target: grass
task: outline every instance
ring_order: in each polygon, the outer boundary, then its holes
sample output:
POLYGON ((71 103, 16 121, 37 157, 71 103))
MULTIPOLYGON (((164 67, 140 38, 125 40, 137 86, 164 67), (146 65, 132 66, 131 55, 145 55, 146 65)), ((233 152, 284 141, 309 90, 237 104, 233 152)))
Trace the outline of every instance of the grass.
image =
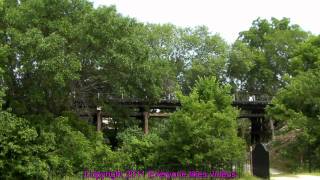
MULTIPOLYGON (((260 180, 260 179, 256 177, 249 174, 245 174, 240 178, 232 178, 235 180, 260 180)), ((61 179, 64 180, 81 180, 85 179, 89 180, 92 179, 96 179, 94 178, 86 178, 76 177, 68 176, 61 179)), ((164 178, 153 178, 141 177, 139 178, 133 178, 128 180, 167 180, 164 178)), ((208 179, 209 180, 211 178, 172 178, 172 180, 204 180, 208 179)), ((127 180, 124 178, 117 178, 114 180, 127 180)), ((53 180, 59 180, 62 178, 50 178, 53 180)), ((111 180, 112 179, 106 177, 103 179, 107 180, 111 180)), ((216 180, 223 180, 223 178, 219 178, 216 180)))
POLYGON ((320 176, 320 172, 313 172, 311 173, 307 172, 304 172, 300 173, 296 173, 299 175, 309 175, 316 176, 320 176))
POLYGON ((237 180, 260 180, 260 179, 254 176, 249 174, 246 174, 244 175, 240 178, 238 179, 234 179, 237 180))

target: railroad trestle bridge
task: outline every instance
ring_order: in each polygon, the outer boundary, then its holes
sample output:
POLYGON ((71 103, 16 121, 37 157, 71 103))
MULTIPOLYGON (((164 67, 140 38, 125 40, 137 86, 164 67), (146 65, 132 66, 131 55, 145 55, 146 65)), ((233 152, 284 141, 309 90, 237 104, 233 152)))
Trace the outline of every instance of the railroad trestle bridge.
MULTIPOLYGON (((233 98, 232 106, 239 108, 241 110, 238 119, 242 119, 245 118, 251 120, 251 145, 261 141, 266 131, 270 130, 269 128, 273 129, 273 124, 268 121, 265 110, 268 105, 270 105, 271 96, 245 93, 236 93, 233 98)), ((174 99, 164 99, 159 101, 155 103, 151 103, 147 100, 132 98, 126 98, 120 97, 116 98, 108 96, 107 101, 111 102, 121 108, 128 108, 134 110, 128 115, 140 120, 143 126, 143 130, 146 135, 149 130, 149 119, 154 117, 161 118, 167 118, 182 105, 178 100, 174 99)), ((101 131, 103 126, 103 119, 112 118, 109 113, 103 111, 101 107, 97 106, 88 106, 84 108, 77 104, 78 109, 76 113, 81 117, 89 117, 87 116, 95 117, 96 121, 95 123, 96 125, 97 131, 101 131)))
MULTIPOLYGON (((270 103, 270 96, 253 95, 238 93, 233 96, 232 106, 239 108, 241 110, 238 119, 249 119, 251 123, 250 132, 251 139, 250 150, 248 153, 248 158, 250 166, 250 170, 253 175, 266 179, 270 179, 269 167, 270 169, 269 158, 269 152, 264 147, 262 143, 265 140, 270 140, 269 136, 265 136, 270 129, 273 135, 273 123, 266 115, 266 108, 270 103)), ((149 118, 155 117, 162 118, 167 118, 182 105, 178 100, 172 99, 167 99, 161 100, 155 103, 150 103, 150 101, 140 99, 124 98, 116 98, 108 96, 110 97, 105 99, 110 103, 114 104, 121 108, 134 109, 128 115, 140 120, 145 134, 147 134, 149 130, 149 118)), ((77 108, 77 112, 79 116, 94 116, 96 120, 95 124, 98 132, 102 130, 103 119, 110 119, 110 113, 104 112, 100 106, 84 106, 76 102, 74 104, 77 108)))

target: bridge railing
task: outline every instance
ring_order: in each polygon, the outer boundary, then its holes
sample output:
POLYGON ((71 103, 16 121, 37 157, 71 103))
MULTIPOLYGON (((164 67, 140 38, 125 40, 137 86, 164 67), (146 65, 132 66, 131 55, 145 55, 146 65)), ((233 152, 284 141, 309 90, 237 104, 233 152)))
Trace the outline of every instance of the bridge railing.
POLYGON ((258 93, 242 92, 235 92, 237 93, 233 94, 233 100, 236 101, 265 101, 270 102, 272 98, 273 97, 267 94, 258 93))
MULTIPOLYGON (((73 107, 84 108, 88 106, 93 105, 92 103, 98 102, 99 100, 113 102, 141 102, 148 101, 148 99, 139 98, 133 97, 126 97, 118 94, 104 93, 98 93, 92 94, 94 93, 90 94, 80 94, 82 95, 78 97, 74 96, 73 103, 73 107)), ((244 92, 237 92, 233 94, 233 101, 242 102, 253 102, 255 101, 260 102, 270 102, 272 98, 273 97, 267 94, 258 93, 244 92)), ((170 103, 174 102, 178 102, 178 101, 175 96, 170 96, 172 97, 166 98, 168 97, 160 99, 160 102, 164 103, 166 102, 170 103)))

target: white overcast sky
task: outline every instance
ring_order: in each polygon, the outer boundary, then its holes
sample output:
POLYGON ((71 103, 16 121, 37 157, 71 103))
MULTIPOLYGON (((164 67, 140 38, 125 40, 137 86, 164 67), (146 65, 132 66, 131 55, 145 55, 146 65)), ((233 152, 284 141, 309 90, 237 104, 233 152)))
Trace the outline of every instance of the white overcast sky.
POLYGON ((259 17, 269 19, 273 17, 280 19, 283 17, 290 17, 291 23, 300 25, 304 30, 312 32, 314 34, 320 34, 320 0, 91 0, 96 8, 101 5, 115 5, 119 13, 126 16, 135 17, 139 22, 160 23, 170 23, 184 27, 193 27, 199 25, 206 25, 212 33, 219 33, 228 43, 232 43, 237 37, 239 32, 248 29, 251 25, 252 21, 259 17))

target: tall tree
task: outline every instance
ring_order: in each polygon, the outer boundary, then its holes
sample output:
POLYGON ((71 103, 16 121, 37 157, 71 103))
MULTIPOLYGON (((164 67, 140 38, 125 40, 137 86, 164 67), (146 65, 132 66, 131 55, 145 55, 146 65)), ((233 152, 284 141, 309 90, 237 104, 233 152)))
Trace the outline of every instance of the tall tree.
POLYGON ((285 18, 279 20, 273 17, 270 22, 264 19, 259 18, 252 23, 252 27, 247 31, 241 32, 239 37, 233 45, 230 55, 230 59, 228 65, 228 73, 232 82, 238 89, 256 93, 263 93, 271 95, 275 94, 277 90, 285 84, 284 80, 285 74, 292 75, 293 71, 290 67, 292 63, 292 58, 296 57, 296 52, 300 44, 304 42, 308 36, 308 33, 304 32, 298 25, 291 25, 289 19, 285 18))
POLYGON ((101 7, 95 10, 87 0, 64 1, 31 0, 33 1, 18 1, 14 3, 10 1, 4 1, 2 8, 0 21, 2 25, 0 34, 2 42, 1 48, 2 59, 0 66, 5 70, 4 79, 8 87, 6 99, 6 107, 12 107, 14 112, 21 115, 32 113, 45 113, 49 112, 58 115, 63 111, 71 108, 73 98, 87 104, 97 104, 97 97, 103 98, 120 95, 143 98, 151 100, 159 99, 162 93, 161 84, 163 84, 161 77, 165 73, 153 73, 153 69, 157 68, 157 64, 149 59, 148 48, 145 42, 145 26, 131 18, 124 17, 117 13, 114 7, 101 7))
POLYGON ((203 26, 192 28, 180 28, 170 24, 160 25, 148 24, 149 32, 149 45, 151 48, 151 59, 159 59, 169 61, 175 74, 178 83, 182 88, 184 93, 189 93, 195 82, 198 77, 216 76, 219 80, 223 81, 225 77, 225 67, 227 55, 227 49, 228 47, 226 43, 219 35, 210 33, 207 27, 203 26))
POLYGON ((0 62, 6 72, 4 78, 8 88, 6 99, 8 107, 12 107, 14 112, 20 114, 48 112, 57 113, 66 108, 68 96, 69 83, 73 80, 78 79, 81 66, 77 52, 73 50, 75 42, 79 35, 76 31, 81 18, 92 6, 85 1, 59 1, 52 3, 48 1, 40 0, 34 0, 32 1, 23 1, 15 3, 8 3, 11 1, 5 1, 4 10, 5 11, 3 24, 5 28, 3 31, 3 40, 8 53, 4 61, 0 62))
POLYGON ((291 167, 294 171, 298 168, 320 168, 316 165, 320 163, 320 146, 318 129, 320 128, 319 119, 319 111, 320 113, 319 104, 319 86, 320 68, 319 64, 320 56, 320 36, 312 37, 306 42, 301 45, 296 53, 297 55, 292 59, 290 67, 294 76, 287 78, 287 85, 278 92, 272 102, 273 106, 268 107, 268 112, 273 118, 282 122, 282 124, 288 126, 288 130, 292 132, 296 135, 296 138, 289 144, 287 149, 284 149, 283 158, 288 159, 292 161, 291 167))
POLYGON ((294 133, 296 137, 284 154, 287 158, 293 160, 292 168, 309 168, 316 169, 320 168, 320 135, 319 131, 320 127, 320 91, 319 93, 320 85, 320 69, 318 68, 301 73, 292 79, 291 79, 289 84, 279 91, 276 96, 272 101, 273 106, 268 107, 268 114, 277 120, 282 121, 288 126, 288 130, 294 133))
POLYGON ((298 74, 300 73, 298 72, 304 72, 313 69, 319 68, 320 64, 320 37, 319 35, 317 36, 313 36, 308 39, 308 41, 300 45, 299 49, 297 50, 296 55, 292 60, 290 68, 290 70, 294 76, 298 74))

